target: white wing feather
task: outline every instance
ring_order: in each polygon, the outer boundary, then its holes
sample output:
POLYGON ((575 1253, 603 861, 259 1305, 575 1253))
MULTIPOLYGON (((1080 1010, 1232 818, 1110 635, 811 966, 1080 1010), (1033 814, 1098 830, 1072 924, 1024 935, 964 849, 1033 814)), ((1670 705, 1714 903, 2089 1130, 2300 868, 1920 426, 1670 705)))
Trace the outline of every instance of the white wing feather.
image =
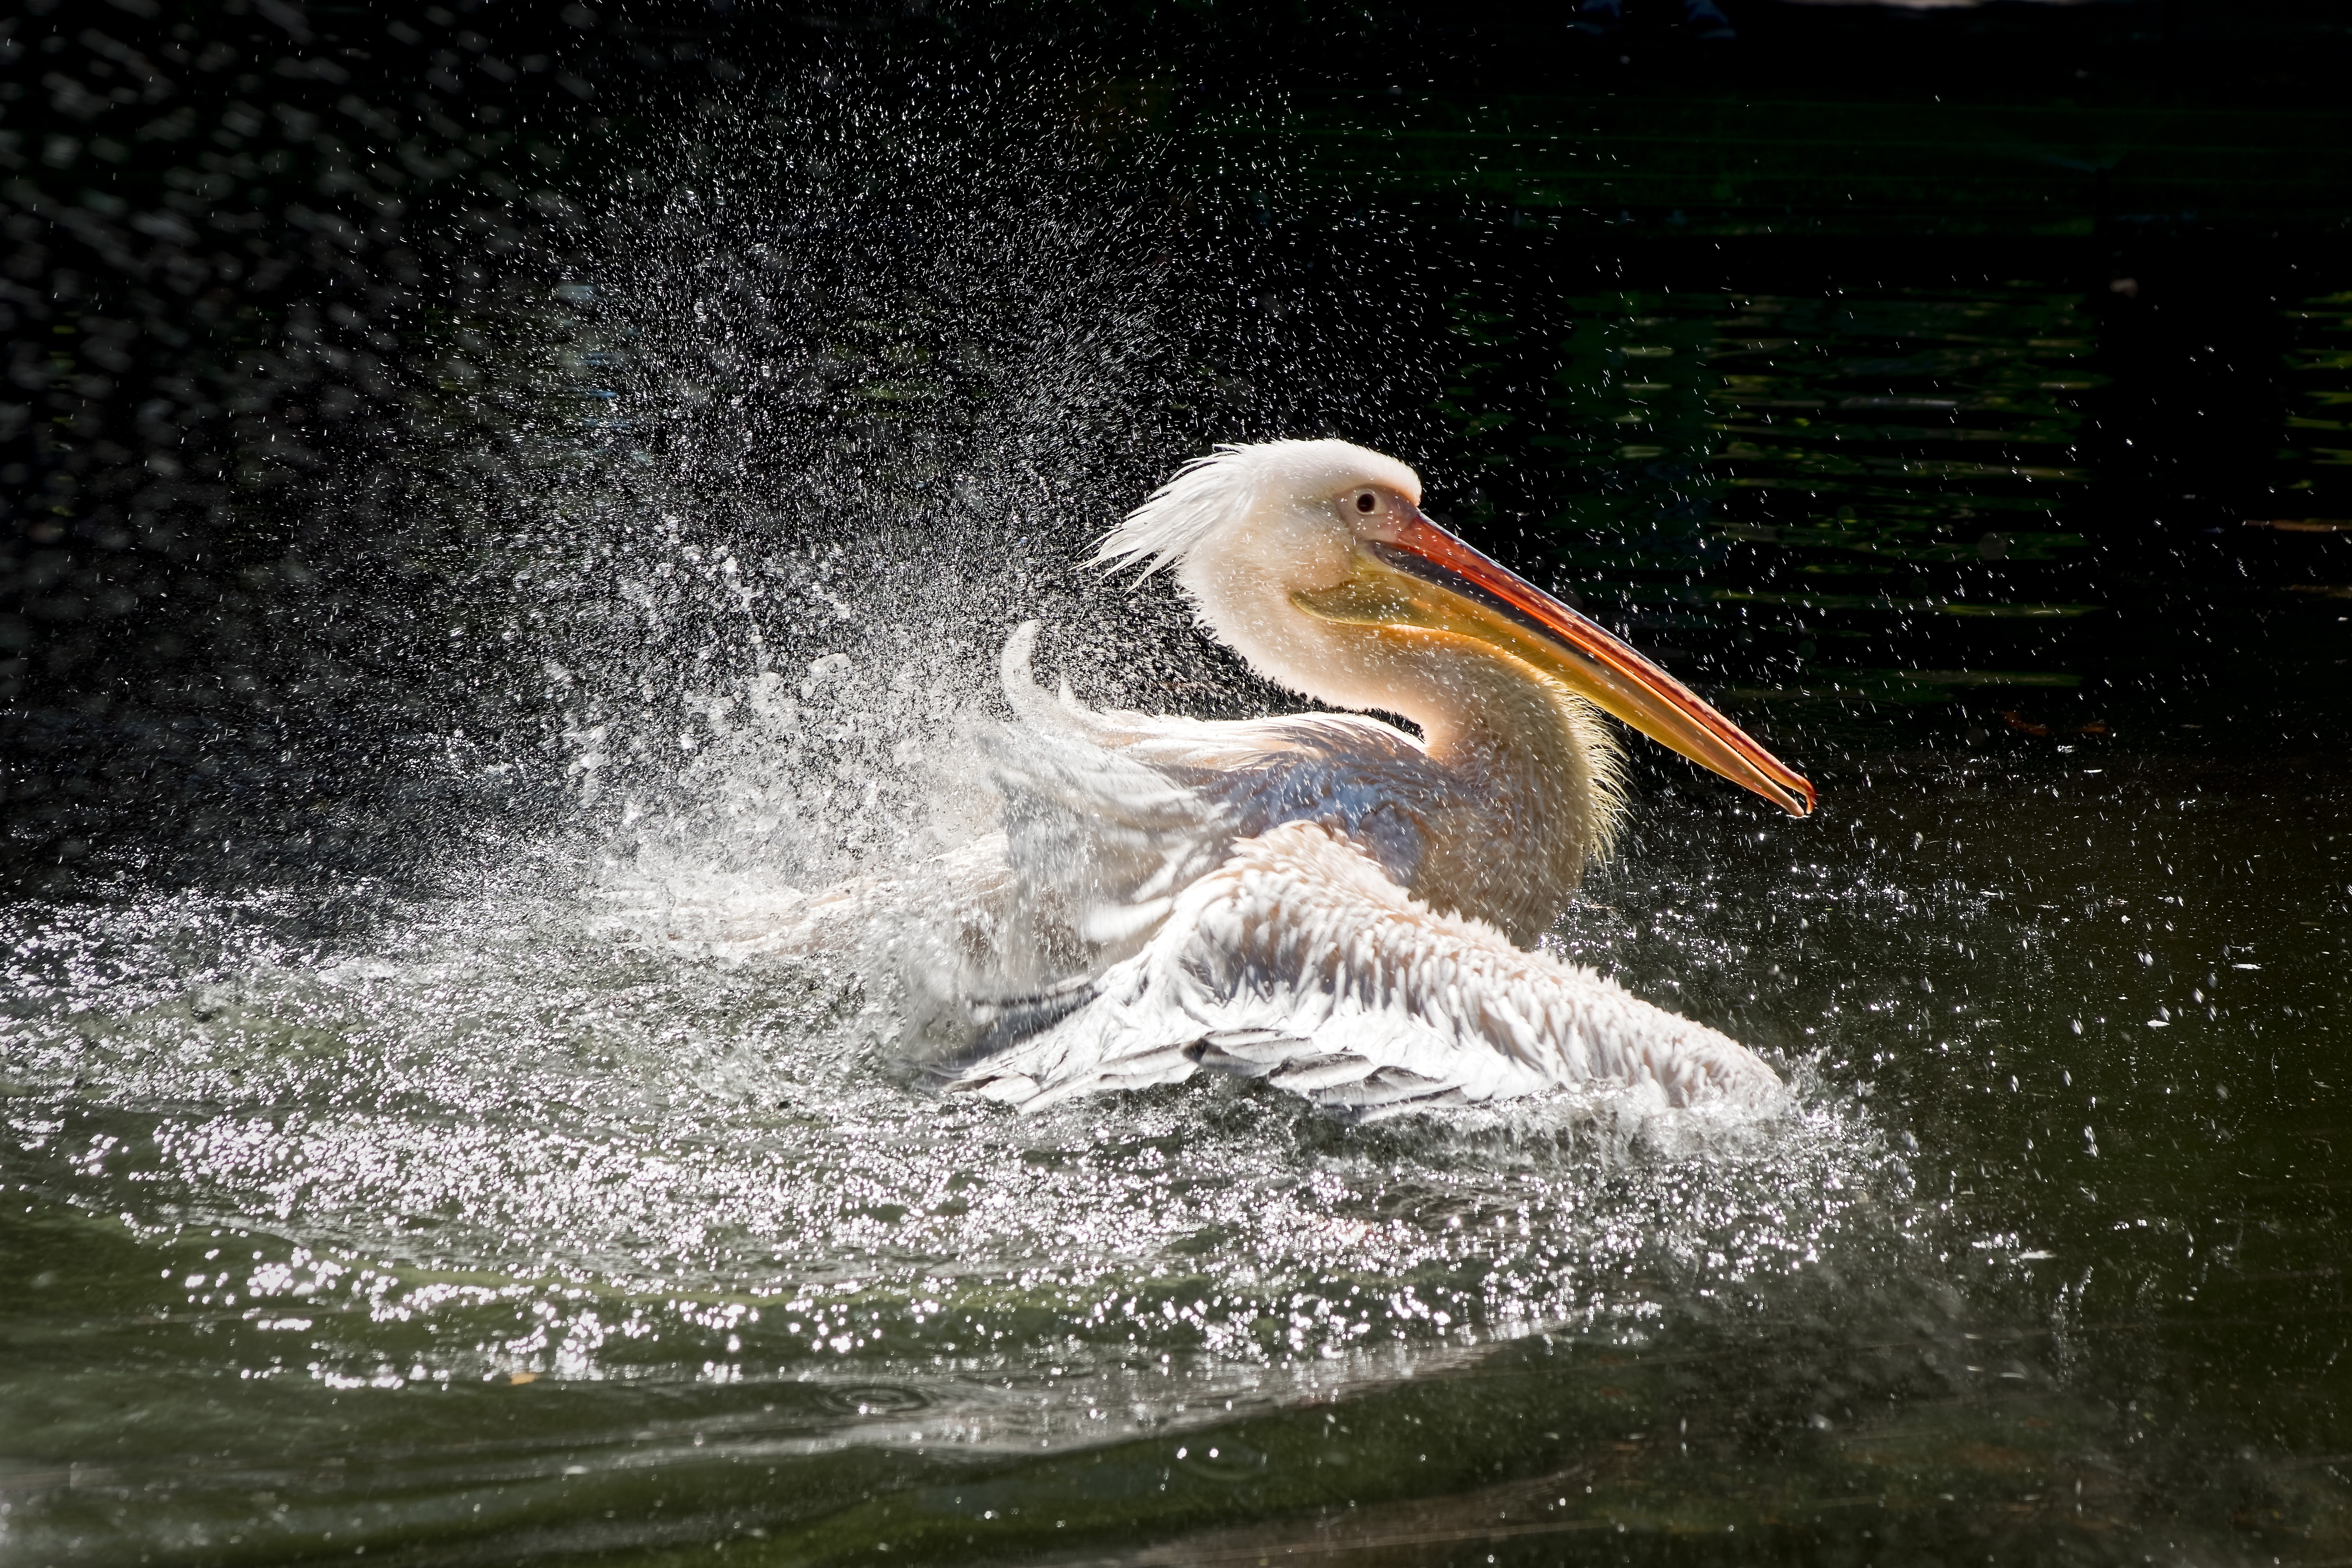
POLYGON ((1287 822, 1317 822, 1364 847, 1397 882, 1409 885, 1423 852, 1423 830, 1413 805, 1441 800, 1453 784, 1410 736, 1377 721, 1342 715, 1308 715, 1242 722, 1213 722, 1087 709, 1064 688, 1058 700, 1038 689, 1029 672, 1036 623, 1018 627, 1004 647, 1002 674, 1006 698, 1026 727, 987 739, 994 779, 1003 794, 1009 858, 1031 904, 1055 912, 1089 947, 1083 967, 1097 969, 1137 952, 1168 916, 1181 892, 1225 861, 1235 844, 1287 822))
MULTIPOLYGON (((1714 1103, 1763 1110, 1780 1102, 1782 1085, 1767 1064, 1723 1035, 1645 1004, 1594 973, 1518 949, 1485 923, 1438 914, 1411 900, 1368 856, 1318 824, 1290 824, 1239 844, 1221 867, 1184 889, 1151 942, 1066 1000, 1060 1016, 1020 1038, 987 1040, 948 1087, 1034 1109, 1076 1095, 1180 1081, 1204 1068, 1265 1078, 1321 1105, 1370 1118, 1435 1105, 1482 1102, 1570 1085, 1647 1087, 1675 1107, 1714 1103)), ((1050 1007, 1008 1021, 1016 1033, 1045 1021, 1050 1007)))

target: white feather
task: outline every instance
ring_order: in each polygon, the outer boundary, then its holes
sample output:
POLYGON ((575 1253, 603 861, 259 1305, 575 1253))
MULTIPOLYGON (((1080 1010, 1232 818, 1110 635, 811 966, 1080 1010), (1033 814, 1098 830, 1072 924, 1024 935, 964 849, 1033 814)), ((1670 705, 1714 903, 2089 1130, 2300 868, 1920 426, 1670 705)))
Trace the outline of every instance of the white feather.
POLYGON ((1035 1110, 1080 1094, 1181 1081, 1203 1069, 1264 1078, 1324 1106, 1365 1116, 1512 1098, 1561 1086, 1648 1088, 1675 1106, 1771 1110, 1784 1092, 1771 1068, 1727 1037, 1643 1002, 1593 972, 1518 949, 1484 922, 1438 914, 1407 897, 1370 858, 1319 826, 1294 822, 1237 845, 1229 860, 1186 889, 1145 949, 1103 972, 1084 1004, 1038 1032, 961 1067, 949 1086, 1035 1110))
POLYGON ((1222 524, 1249 510, 1255 499, 1262 448, 1221 444, 1209 455, 1189 462, 1102 539, 1089 563, 1116 571, 1137 563, 1144 566, 1139 582, 1187 555, 1222 524))

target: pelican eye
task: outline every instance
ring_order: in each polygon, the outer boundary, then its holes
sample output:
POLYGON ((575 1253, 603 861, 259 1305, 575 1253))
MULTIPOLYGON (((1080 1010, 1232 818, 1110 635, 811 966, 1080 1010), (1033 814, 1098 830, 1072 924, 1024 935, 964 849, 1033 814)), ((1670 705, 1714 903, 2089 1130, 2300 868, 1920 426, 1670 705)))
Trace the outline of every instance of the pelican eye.
POLYGON ((1355 497, 1355 507, 1360 512, 1370 513, 1375 510, 1377 503, 1375 496, 1370 492, 1361 492, 1355 497))

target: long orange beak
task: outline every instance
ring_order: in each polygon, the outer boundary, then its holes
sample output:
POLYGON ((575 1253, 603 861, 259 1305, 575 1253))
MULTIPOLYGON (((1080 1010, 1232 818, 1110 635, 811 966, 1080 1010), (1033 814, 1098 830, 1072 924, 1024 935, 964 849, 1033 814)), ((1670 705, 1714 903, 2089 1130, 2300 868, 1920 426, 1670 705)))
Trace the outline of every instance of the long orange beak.
POLYGON ((1675 678, 1604 628, 1500 565, 1417 512, 1361 542, 1370 565, 1413 581, 1409 585, 1391 577, 1376 595, 1380 611, 1357 593, 1350 606, 1322 595, 1299 595, 1303 605, 1319 614, 1449 630, 1480 637, 1549 673, 1600 707, 1658 742, 1800 817, 1810 814, 1816 800, 1814 787, 1675 678), (1445 598, 1432 601, 1428 588, 1439 590, 1445 598))

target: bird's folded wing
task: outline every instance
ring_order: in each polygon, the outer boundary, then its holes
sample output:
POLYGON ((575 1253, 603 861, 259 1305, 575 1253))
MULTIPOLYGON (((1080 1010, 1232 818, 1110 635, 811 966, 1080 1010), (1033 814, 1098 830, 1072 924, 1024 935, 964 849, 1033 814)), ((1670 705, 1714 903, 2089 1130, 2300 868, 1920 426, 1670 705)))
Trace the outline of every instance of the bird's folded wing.
POLYGON ((1234 816, 1215 795, 1192 788, 1146 763, 1076 737, 1053 731, 1029 731, 985 737, 993 779, 1003 798, 1003 817, 1011 864, 1031 902, 1057 912, 1080 937, 1115 959, 1133 951, 1168 915, 1179 892, 1224 858, 1234 832, 1234 816))
POLYGON ((1006 643, 1001 668, 1004 693, 1024 725, 982 737, 1003 797, 1010 861, 1032 900, 1054 910, 1109 963, 1136 952, 1169 914, 1178 895, 1224 861, 1235 842, 1288 821, 1314 821, 1341 833, 1373 854, 1393 878, 1408 880, 1421 855, 1421 830, 1407 804, 1428 797, 1443 783, 1412 738, 1374 721, 1334 714, 1217 723, 1087 709, 1064 688, 1057 700, 1036 686, 1029 669, 1037 626, 1018 627, 1006 643))
POLYGON ((1765 1109, 1781 1099, 1780 1079, 1761 1059, 1717 1032, 1650 1006, 1597 973, 1516 948, 1491 926, 1435 913, 1412 900, 1357 847, 1316 825, 1289 824, 1236 845, 1226 862, 1182 890, 1160 931, 1140 952, 1106 971, 1093 984, 988 1036, 954 1072, 949 1088, 1035 1108, 1075 1095, 1178 1081, 1204 1068, 1264 1078, 1320 1104, 1370 1117, 1432 1105, 1483 1102, 1567 1085, 1644 1087, 1675 1106, 1721 1102, 1765 1109))

